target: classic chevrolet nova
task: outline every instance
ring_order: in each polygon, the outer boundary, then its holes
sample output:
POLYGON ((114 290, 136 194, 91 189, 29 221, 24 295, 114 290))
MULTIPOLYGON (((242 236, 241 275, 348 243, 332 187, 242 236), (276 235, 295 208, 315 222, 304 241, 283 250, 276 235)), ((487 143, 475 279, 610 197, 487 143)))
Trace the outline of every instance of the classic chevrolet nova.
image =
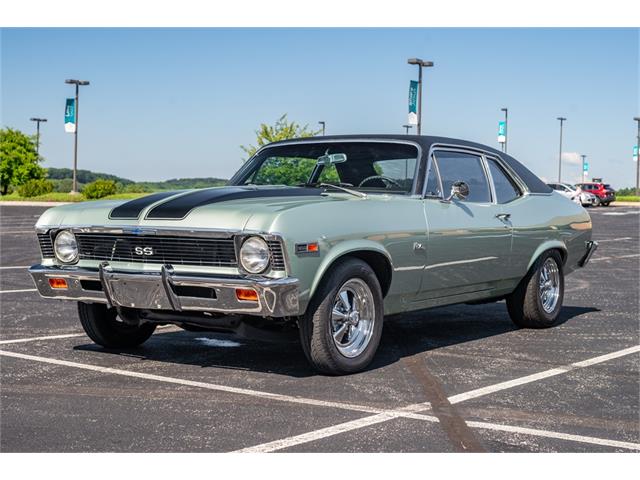
POLYGON ((297 329, 304 353, 316 370, 333 375, 362 371, 371 361, 379 344, 385 316, 450 304, 505 300, 509 315, 519 327, 546 328, 556 324, 563 302, 564 276, 587 263, 597 244, 591 240, 591 219, 583 208, 554 192, 514 158, 489 147, 465 141, 439 137, 368 135, 323 137, 284 141, 266 145, 245 163, 225 187, 155 193, 132 201, 103 201, 61 206, 45 211, 36 225, 43 261, 29 270, 42 297, 77 301, 80 320, 89 338, 108 348, 134 347, 149 339, 158 324, 174 323, 187 329, 272 332, 297 329))

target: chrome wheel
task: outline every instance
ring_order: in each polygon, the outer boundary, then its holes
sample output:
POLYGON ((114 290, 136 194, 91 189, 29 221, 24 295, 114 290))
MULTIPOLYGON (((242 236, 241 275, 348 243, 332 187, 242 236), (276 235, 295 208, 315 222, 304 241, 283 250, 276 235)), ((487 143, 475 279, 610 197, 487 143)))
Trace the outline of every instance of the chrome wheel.
POLYGON ((342 355, 349 358, 357 357, 365 350, 373 335, 375 318, 375 306, 372 292, 367 284, 359 278, 352 278, 342 285, 335 297, 331 317, 331 333, 335 346, 342 355))
POLYGON ((560 293, 560 274, 558 266, 556 262, 553 258, 547 258, 540 271, 539 278, 539 295, 542 306, 546 313, 552 313, 556 307, 560 293))

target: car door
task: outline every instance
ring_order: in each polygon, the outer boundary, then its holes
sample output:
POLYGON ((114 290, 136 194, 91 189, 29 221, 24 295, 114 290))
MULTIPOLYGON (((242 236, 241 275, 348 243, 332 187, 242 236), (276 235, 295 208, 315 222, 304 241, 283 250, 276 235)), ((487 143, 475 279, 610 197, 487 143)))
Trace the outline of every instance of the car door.
POLYGON ((424 208, 428 231, 426 246, 426 261, 418 300, 452 296, 492 289, 509 268, 511 249, 511 229, 508 216, 495 202, 486 163, 481 153, 453 148, 435 149, 430 159, 424 198, 424 208), (465 199, 448 198, 452 183, 463 180, 469 187, 469 196, 465 199))

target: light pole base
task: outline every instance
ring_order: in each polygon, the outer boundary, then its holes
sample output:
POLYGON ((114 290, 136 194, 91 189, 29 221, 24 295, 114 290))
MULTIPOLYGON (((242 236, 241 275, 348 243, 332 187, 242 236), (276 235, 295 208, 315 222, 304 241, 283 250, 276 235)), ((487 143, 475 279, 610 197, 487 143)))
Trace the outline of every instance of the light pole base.
POLYGON ((80 195, 80 192, 73 190, 68 193, 71 195, 80 195))

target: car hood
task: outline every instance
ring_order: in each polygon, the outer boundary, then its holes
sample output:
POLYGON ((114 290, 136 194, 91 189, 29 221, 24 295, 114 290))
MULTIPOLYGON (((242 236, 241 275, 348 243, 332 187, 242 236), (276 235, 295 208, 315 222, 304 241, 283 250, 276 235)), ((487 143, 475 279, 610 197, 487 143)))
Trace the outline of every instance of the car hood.
POLYGON ((162 192, 127 201, 95 201, 59 206, 46 211, 38 222, 38 227, 79 226, 145 226, 189 228, 208 228, 235 231, 242 231, 255 213, 279 215, 283 211, 307 205, 311 203, 345 201, 352 197, 345 195, 323 195, 322 189, 289 187, 214 187, 214 188, 169 192, 162 192))

